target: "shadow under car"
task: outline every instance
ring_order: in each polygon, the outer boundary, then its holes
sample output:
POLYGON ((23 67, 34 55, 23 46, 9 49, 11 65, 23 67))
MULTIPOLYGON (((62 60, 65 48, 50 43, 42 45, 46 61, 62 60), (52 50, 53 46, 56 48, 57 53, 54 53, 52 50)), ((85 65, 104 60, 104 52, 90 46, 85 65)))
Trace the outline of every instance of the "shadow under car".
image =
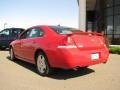
MULTIPOLYGON (((48 74, 48 78, 51 78, 59 80, 64 80, 72 78, 74 78, 82 76, 95 72, 93 69, 87 68, 79 68, 78 70, 74 70, 72 69, 68 70, 58 69, 54 69, 54 73, 53 73, 49 75, 48 74)), ((20 65, 21 66, 22 66, 27 69, 37 74, 38 74, 36 69, 35 65, 29 63, 19 60, 14 60, 16 61, 11 61, 13 62, 20 65)), ((8 59, 10 60, 10 58, 8 55, 7 58, 8 59)))

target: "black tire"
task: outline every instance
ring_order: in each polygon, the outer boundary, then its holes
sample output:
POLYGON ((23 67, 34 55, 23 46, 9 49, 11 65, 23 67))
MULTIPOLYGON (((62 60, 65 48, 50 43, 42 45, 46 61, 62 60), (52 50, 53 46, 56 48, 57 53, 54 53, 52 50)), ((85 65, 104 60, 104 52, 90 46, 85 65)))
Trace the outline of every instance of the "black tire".
POLYGON ((51 74, 51 73, 53 70, 50 66, 48 62, 48 60, 46 56, 43 52, 39 52, 37 55, 36 60, 36 66, 38 73, 42 76, 46 76, 50 74, 51 74))
POLYGON ((90 66, 84 66, 86 67, 81 67, 81 69, 86 69, 90 66))
POLYGON ((9 50, 10 54, 10 60, 15 61, 16 59, 16 57, 15 57, 13 48, 10 48, 10 52, 9 50))
POLYGON ((7 48, 5 47, 0 47, 1 50, 5 50, 7 48))

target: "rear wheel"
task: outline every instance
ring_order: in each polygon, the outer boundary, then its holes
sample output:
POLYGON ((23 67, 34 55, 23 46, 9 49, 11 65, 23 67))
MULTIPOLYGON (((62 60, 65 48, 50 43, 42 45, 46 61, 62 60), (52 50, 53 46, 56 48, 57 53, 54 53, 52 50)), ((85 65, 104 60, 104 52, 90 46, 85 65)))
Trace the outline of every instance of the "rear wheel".
POLYGON ((10 59, 12 60, 16 60, 16 58, 14 54, 13 48, 10 48, 10 59))
POLYGON ((52 69, 49 64, 46 56, 43 52, 39 52, 36 59, 36 67, 39 74, 43 76, 49 75, 51 73, 52 69))

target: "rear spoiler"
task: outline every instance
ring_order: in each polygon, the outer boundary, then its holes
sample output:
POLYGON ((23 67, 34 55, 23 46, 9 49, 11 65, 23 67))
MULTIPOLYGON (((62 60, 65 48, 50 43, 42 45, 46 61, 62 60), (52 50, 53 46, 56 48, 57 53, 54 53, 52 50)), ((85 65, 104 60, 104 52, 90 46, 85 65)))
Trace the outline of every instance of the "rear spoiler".
POLYGON ((92 35, 103 36, 103 34, 95 32, 76 32, 75 34, 88 35, 92 35))
POLYGON ((74 34, 86 35, 93 36, 91 35, 99 36, 103 36, 103 34, 95 32, 74 32, 70 34, 67 35, 70 36, 74 34))

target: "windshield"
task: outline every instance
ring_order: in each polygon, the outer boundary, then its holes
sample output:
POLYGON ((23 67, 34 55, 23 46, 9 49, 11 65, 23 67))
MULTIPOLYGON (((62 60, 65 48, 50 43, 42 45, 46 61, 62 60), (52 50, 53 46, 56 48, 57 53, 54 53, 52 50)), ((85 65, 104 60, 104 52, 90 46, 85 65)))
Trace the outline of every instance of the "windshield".
POLYGON ((75 32, 82 32, 80 30, 73 28, 66 27, 56 26, 51 26, 49 27, 57 33, 60 34, 71 34, 75 32))

